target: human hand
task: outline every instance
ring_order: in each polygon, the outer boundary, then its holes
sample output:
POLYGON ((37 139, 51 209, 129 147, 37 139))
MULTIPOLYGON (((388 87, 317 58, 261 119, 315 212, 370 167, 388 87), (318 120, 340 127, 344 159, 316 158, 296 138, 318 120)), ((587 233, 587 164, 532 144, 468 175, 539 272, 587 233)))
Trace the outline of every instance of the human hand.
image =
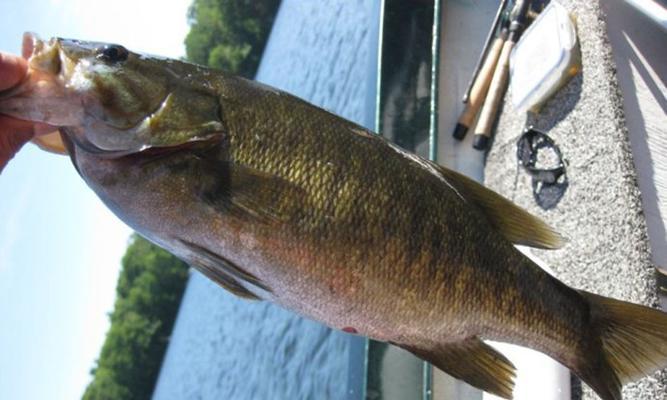
MULTIPOLYGON (((16 119, 5 115, 0 114, 0 173, 9 161, 21 148, 26 143, 36 136, 46 134, 55 130, 55 127, 45 124, 16 119)), ((21 82, 27 72, 28 66, 25 59, 12 55, 0 52, 0 91, 11 88, 21 82)))

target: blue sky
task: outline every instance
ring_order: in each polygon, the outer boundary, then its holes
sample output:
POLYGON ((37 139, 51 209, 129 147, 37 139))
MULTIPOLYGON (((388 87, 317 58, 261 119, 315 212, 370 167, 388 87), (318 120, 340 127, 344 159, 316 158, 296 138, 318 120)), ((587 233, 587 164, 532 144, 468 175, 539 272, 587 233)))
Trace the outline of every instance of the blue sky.
MULTIPOLYGON (((9 164, 0 176, 0 399, 79 399, 90 379, 89 373, 108 329, 108 312, 112 310, 120 261, 131 231, 110 213, 80 179, 68 158, 45 153, 29 143, 9 164)), ((111 1, 71 0, 0 0, 0 51, 19 54, 22 32, 33 31, 45 38, 56 36, 121 43, 131 49, 165 56, 178 57, 184 55, 183 40, 187 32, 186 12, 191 0, 115 0, 111 1)))

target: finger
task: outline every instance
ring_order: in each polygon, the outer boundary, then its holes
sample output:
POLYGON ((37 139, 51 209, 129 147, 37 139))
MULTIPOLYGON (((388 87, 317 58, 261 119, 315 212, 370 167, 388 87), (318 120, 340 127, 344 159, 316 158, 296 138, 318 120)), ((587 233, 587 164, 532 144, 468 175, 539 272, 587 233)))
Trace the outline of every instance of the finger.
POLYGON ((6 53, 0 52, 0 91, 11 87, 19 83, 24 77, 27 71, 27 61, 23 58, 6 53))
POLYGON ((11 132, 32 132, 36 137, 47 134, 59 129, 58 127, 43 123, 18 119, 4 114, 0 114, 0 131, 2 134, 11 135, 11 132))
MULTIPOLYGON (((35 134, 36 124, 31 122, 17 119, 2 115, 0 115, 0 173, 9 161, 22 147, 22 146, 33 138, 35 134)), ((44 129, 43 125, 40 129, 44 129)))
POLYGON ((6 134, 6 132, 0 132, 0 173, 7 164, 22 147, 26 143, 31 139, 33 135, 31 131, 23 131, 19 132, 11 132, 11 134, 6 134))

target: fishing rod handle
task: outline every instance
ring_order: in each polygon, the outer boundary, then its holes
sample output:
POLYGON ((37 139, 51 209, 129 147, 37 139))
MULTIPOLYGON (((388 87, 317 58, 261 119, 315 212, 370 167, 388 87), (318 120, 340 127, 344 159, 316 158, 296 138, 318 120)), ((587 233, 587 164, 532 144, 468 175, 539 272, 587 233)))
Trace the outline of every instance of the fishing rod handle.
MULTIPOLYGON (((505 21, 503 17, 504 11, 506 9, 508 0, 501 0, 491 27, 484 42, 484 45, 475 65, 474 71, 471 77, 462 100, 463 103, 467 103, 470 96, 473 84, 480 72, 483 63, 488 53, 489 48, 493 39, 497 36, 498 27, 503 25, 503 29, 499 29, 501 33, 505 28, 505 21)), ((506 21, 508 26, 510 21, 506 21)))
POLYGON ((497 37, 492 43, 491 47, 477 76, 471 89, 469 97, 459 118, 453 136, 460 141, 464 138, 469 128, 471 127, 478 112, 483 103, 492 79, 497 62, 499 58, 504 41, 503 37, 497 37))
POLYGON ((507 40, 504 44, 485 100, 475 129, 475 138, 473 145, 476 149, 481 150, 486 149, 492 128, 498 112, 501 101, 506 91, 509 75, 509 59, 512 49, 515 44, 512 40, 507 40))

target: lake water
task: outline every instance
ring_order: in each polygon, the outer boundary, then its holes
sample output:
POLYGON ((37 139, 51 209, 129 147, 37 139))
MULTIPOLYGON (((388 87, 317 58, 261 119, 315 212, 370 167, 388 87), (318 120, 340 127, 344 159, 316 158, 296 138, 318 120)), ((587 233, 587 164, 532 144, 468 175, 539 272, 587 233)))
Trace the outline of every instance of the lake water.
MULTIPOLYGON (((153 397, 157 400, 218 399, 271 399, 346 399, 351 335, 332 330, 268 303, 240 300, 194 271, 189 281, 153 397)), ((377 38, 378 0, 283 0, 257 76, 259 80, 292 93, 356 122, 372 127, 374 114, 377 38)))

